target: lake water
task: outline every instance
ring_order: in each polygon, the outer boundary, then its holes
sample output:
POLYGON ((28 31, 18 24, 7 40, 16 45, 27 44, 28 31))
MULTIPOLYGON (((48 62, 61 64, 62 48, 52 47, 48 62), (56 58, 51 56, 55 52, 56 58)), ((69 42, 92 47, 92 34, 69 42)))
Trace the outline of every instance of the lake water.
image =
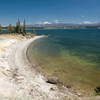
POLYGON ((84 94, 87 94, 92 95, 95 87, 100 85, 100 29, 56 29, 52 30, 37 30, 37 35, 43 35, 41 34, 47 35, 51 35, 48 37, 42 38, 38 40, 35 41, 30 47, 28 51, 28 56, 31 62, 31 63, 36 64, 38 69, 40 70, 48 76, 56 76, 66 85, 71 85, 72 88, 74 92, 80 92, 84 94))

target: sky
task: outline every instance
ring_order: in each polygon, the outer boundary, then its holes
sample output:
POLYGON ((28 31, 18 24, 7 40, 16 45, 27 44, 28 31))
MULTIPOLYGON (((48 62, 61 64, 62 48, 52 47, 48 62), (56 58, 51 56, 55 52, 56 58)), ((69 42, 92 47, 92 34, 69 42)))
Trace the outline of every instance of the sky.
POLYGON ((89 24, 93 23, 100 22, 100 0, 0 0, 0 24, 5 25, 11 24, 15 24, 19 16, 20 19, 22 23, 24 19, 26 20, 27 24, 35 24, 40 23, 49 24, 54 22, 57 23, 61 22, 66 23, 85 23, 89 24))

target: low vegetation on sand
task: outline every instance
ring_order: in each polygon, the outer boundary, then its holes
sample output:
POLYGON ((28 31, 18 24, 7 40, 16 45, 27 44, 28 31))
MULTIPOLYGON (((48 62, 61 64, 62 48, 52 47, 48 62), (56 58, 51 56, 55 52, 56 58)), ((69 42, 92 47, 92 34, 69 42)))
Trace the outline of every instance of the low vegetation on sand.
POLYGON ((95 92, 96 97, 98 95, 100 95, 100 86, 97 86, 94 90, 95 92))

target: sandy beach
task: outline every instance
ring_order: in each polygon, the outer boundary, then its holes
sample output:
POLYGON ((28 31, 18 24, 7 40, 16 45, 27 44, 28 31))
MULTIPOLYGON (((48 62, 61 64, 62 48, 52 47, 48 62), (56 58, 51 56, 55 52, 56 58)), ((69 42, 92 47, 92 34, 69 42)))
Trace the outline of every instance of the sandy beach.
MULTIPOLYGON (((66 88, 63 86, 60 87, 62 88, 58 88, 58 86, 53 84, 50 84, 46 82, 46 79, 41 73, 37 72, 35 68, 29 62, 27 58, 26 53, 27 49, 32 42, 40 38, 46 37, 44 36, 34 36, 33 38, 29 39, 26 38, 22 36, 18 35, 1 35, 0 38, 0 100, 82 100, 91 100, 89 99, 82 99, 78 94, 72 93, 66 88)), ((94 100, 100 100, 100 98, 99 97, 95 97, 98 98, 94 100)))

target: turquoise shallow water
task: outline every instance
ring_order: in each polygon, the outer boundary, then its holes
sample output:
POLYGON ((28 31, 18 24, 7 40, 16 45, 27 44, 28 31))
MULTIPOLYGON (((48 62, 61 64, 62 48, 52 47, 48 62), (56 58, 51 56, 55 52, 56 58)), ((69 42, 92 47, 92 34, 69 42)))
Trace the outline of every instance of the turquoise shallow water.
POLYGON ((60 29, 56 30, 37 30, 37 35, 45 34, 50 36, 37 40, 31 45, 29 50, 28 53, 29 58, 31 62, 36 64, 40 70, 44 72, 46 75, 51 76, 55 76, 59 77, 62 82, 66 85, 70 84, 75 92, 79 91, 85 94, 91 94, 93 93, 93 89, 97 86, 100 85, 100 30, 98 29, 60 29))

